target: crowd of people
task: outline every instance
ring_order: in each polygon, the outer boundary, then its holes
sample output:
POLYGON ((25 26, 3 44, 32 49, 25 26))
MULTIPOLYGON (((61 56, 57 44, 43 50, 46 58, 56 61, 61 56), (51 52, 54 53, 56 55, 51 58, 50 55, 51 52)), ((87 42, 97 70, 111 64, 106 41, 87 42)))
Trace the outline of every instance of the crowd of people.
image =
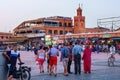
POLYGON ((64 63, 63 64, 63 68, 64 68, 63 74, 64 76, 68 76, 68 74, 72 74, 73 72, 71 72, 71 68, 72 62, 74 62, 74 73, 75 75, 80 74, 81 74, 81 60, 83 60, 84 64, 84 73, 91 73, 91 54, 92 50, 91 50, 89 45, 85 45, 84 49, 82 45, 80 42, 75 42, 75 44, 73 45, 68 43, 64 43, 64 44, 58 46, 56 45, 49 45, 48 47, 46 46, 42 47, 44 46, 40 46, 40 49, 38 50, 37 51, 35 47, 34 51, 36 58, 36 60, 38 63, 40 71, 40 73, 43 73, 44 71, 44 62, 46 58, 47 60, 47 70, 50 76, 51 75, 52 75, 53 72, 54 76, 57 76, 57 69, 58 55, 60 58, 60 62, 64 63))
POLYGON ((58 45, 54 45, 44 46, 45 47, 41 46, 40 49, 41 50, 36 50, 36 49, 35 47, 34 52, 36 56, 36 62, 37 60, 39 65, 40 71, 40 73, 44 72, 44 67, 43 67, 45 59, 47 59, 47 70, 51 76, 52 72, 56 77, 57 75, 57 63, 58 58, 57 60, 58 55, 60 58, 60 62, 64 63, 63 64, 63 69, 64 67, 63 74, 63 75, 68 76, 68 74, 72 74, 73 72, 71 72, 71 66, 73 61, 74 65, 74 73, 75 75, 77 74, 81 74, 81 60, 83 60, 84 72, 85 73, 91 73, 91 54, 92 52, 99 53, 101 49, 102 51, 100 52, 106 52, 112 54, 112 53, 116 53, 116 52, 117 48, 119 50, 119 46, 118 45, 116 49, 116 46, 112 44, 111 45, 103 44, 101 48, 101 45, 97 44, 96 44, 92 46, 90 44, 86 44, 84 45, 80 43, 82 42, 77 42, 77 40, 74 44, 66 43, 58 45))
MULTIPOLYGON (((89 45, 91 44, 86 44, 84 45, 80 43, 82 42, 77 42, 77 40, 74 44, 66 43, 58 45, 48 45, 34 46, 34 49, 35 59, 39 66, 40 72, 40 73, 44 73, 44 67, 45 69, 44 63, 46 59, 47 61, 47 71, 49 74, 50 75, 54 74, 54 76, 57 76, 57 63, 59 59, 58 60, 58 55, 60 59, 60 62, 64 63, 63 64, 63 69, 64 67, 63 74, 64 76, 68 76, 70 74, 74 73, 75 75, 79 74, 80 76, 81 72, 81 60, 83 60, 83 67, 85 75, 87 73, 89 73, 90 75, 91 71, 91 53, 93 52, 97 52, 98 54, 100 50, 100 46, 101 45, 97 44, 93 46, 89 45), (73 61, 74 65, 74 72, 71 72, 71 67, 73 61)), ((18 46, 17 45, 13 45, 13 47, 8 48, 7 46, 6 50, 8 51, 3 54, 5 55, 7 59, 9 64, 11 65, 10 67, 10 71, 8 77, 8 79, 6 80, 12 80, 14 74, 14 70, 16 67, 16 63, 17 59, 21 62, 19 51, 17 50, 18 46)), ((113 45, 112 45, 109 47, 108 45, 104 44, 102 48, 104 48, 101 50, 105 51, 109 51, 111 53, 115 53, 116 51, 116 47, 113 45)), ((119 47, 118 48, 119 50, 119 47)))
POLYGON ((119 53, 120 49, 120 44, 117 44, 113 43, 109 44, 103 43, 105 44, 95 44, 90 46, 92 50, 92 52, 100 53, 98 52, 109 53, 110 51, 110 49, 111 45, 115 47, 115 51, 119 53))

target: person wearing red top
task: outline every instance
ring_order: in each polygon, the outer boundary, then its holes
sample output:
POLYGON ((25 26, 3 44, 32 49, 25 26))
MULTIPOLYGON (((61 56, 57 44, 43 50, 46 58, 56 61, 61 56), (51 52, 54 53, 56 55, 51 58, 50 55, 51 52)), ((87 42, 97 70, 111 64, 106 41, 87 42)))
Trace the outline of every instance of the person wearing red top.
POLYGON ((82 60, 83 58, 84 66, 84 73, 91 73, 91 48, 90 50, 89 45, 86 45, 83 55, 82 60))

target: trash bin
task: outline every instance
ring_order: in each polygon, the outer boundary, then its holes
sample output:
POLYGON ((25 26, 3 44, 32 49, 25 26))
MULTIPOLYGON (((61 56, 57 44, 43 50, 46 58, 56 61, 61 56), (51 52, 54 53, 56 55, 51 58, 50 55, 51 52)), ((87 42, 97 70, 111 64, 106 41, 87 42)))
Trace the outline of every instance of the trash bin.
POLYGON ((6 59, 3 54, 3 50, 2 53, 0 50, 0 80, 6 80, 7 76, 7 66, 6 59))

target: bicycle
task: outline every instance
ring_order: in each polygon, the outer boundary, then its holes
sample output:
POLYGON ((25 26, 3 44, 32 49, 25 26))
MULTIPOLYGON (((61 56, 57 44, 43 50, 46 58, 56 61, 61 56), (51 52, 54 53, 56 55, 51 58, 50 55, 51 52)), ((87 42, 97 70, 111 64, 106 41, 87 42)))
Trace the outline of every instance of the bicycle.
POLYGON ((108 66, 114 66, 115 58, 115 56, 114 58, 115 53, 111 53, 109 57, 108 58, 108 66))
POLYGON ((118 49, 117 52, 120 56, 120 49, 118 49))
MULTIPOLYGON (((13 78, 14 78, 18 80, 30 80, 31 78, 31 72, 30 74, 31 68, 27 66, 21 66, 25 63, 18 63, 19 67, 20 68, 16 69, 15 74, 14 73, 13 78)), ((10 69, 10 68, 9 67, 9 69, 10 69)))

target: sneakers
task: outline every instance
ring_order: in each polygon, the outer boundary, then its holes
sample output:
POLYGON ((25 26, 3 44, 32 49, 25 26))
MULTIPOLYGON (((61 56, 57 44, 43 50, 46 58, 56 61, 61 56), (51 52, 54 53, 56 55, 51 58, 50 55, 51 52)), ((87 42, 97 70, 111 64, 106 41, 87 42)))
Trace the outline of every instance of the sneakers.
MULTIPOLYGON (((49 73, 50 77, 52 74, 53 73, 49 73)), ((57 75, 58 74, 54 74, 55 78, 57 75)))

